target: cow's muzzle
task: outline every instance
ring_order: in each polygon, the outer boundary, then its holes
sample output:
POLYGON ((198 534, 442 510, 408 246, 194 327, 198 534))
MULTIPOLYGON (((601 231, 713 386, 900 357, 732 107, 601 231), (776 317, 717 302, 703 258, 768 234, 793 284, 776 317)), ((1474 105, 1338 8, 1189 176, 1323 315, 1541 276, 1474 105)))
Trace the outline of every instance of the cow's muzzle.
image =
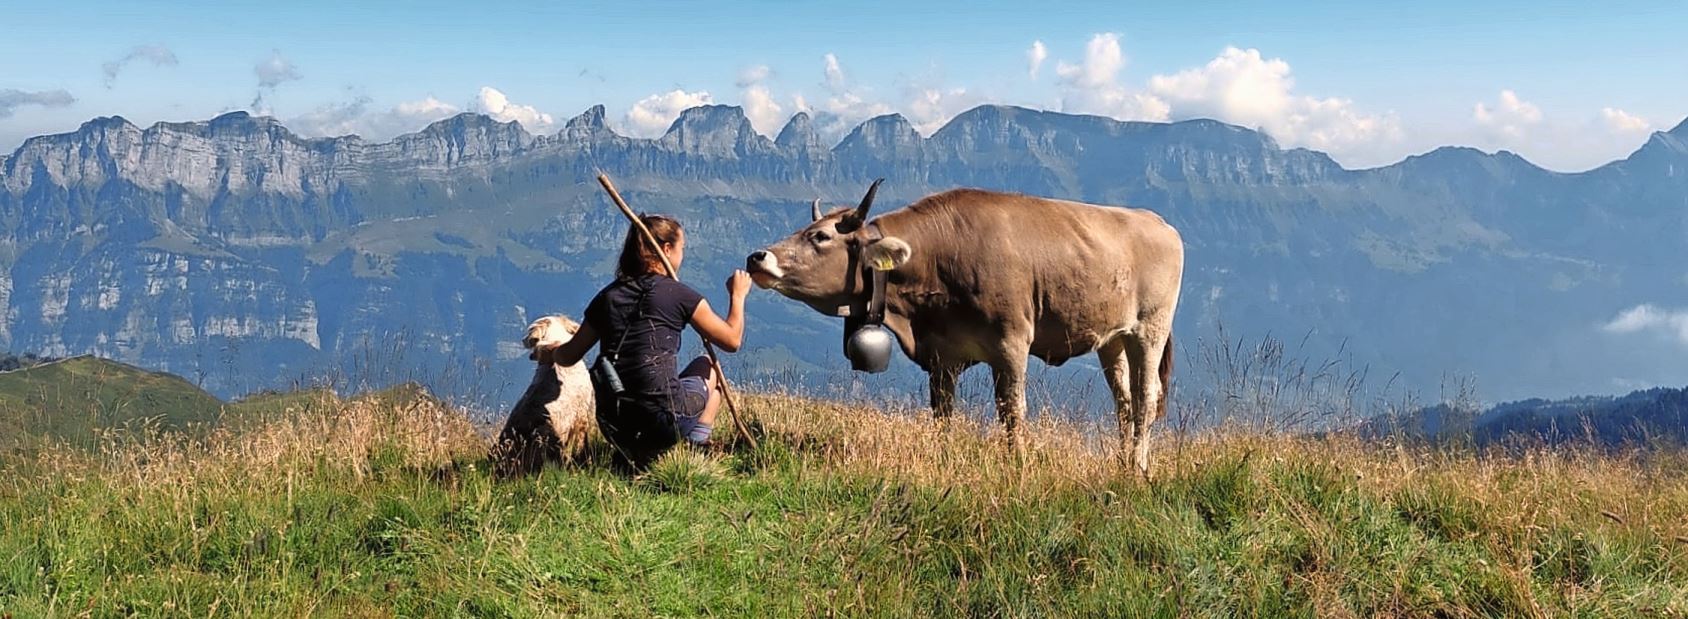
POLYGON ((750 274, 754 283, 763 288, 769 288, 776 284, 783 276, 783 272, 779 265, 777 256, 771 252, 764 250, 760 250, 748 255, 746 262, 746 272, 750 274))

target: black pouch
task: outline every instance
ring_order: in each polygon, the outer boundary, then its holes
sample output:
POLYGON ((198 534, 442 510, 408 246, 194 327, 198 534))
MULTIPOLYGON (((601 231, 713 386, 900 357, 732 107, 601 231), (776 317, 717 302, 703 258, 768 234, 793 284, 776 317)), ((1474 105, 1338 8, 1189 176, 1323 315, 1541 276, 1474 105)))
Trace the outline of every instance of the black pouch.
POLYGON ((625 392, 625 387, 621 380, 612 360, 609 356, 600 355, 589 370, 590 379, 596 384, 600 385, 610 396, 619 396, 625 392))

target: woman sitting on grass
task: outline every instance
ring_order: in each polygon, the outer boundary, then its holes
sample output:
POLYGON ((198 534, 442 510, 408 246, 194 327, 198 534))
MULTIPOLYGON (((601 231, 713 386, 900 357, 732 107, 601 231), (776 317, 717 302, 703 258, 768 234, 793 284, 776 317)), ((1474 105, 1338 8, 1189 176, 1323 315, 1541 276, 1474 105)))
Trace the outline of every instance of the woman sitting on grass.
MULTIPOLYGON (((689 324, 719 349, 732 353, 740 348, 744 329, 743 303, 752 282, 746 271, 736 270, 725 282, 731 301, 725 320, 715 314, 700 293, 667 275, 661 259, 630 225, 619 259, 615 280, 602 289, 589 303, 578 331, 568 342, 539 351, 540 357, 565 366, 580 361, 594 344, 599 345, 599 357, 608 357, 625 389, 618 395, 593 372, 599 427, 616 452, 619 463, 641 468, 682 439, 693 445, 707 445, 722 398, 719 381, 707 356, 696 358, 676 372, 682 330, 689 324)), ((686 236, 677 220, 661 215, 646 215, 641 218, 677 272, 684 260, 686 236)))

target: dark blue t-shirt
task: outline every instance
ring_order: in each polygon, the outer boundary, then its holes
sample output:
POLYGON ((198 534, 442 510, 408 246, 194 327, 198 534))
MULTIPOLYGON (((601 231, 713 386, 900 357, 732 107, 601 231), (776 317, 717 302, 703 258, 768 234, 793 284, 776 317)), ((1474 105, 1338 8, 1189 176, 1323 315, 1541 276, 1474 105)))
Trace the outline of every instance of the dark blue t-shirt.
POLYGON ((615 366, 628 395, 648 408, 675 411, 681 398, 677 374, 677 360, 683 331, 703 297, 685 284, 663 275, 648 274, 634 278, 619 278, 600 291, 588 305, 583 318, 599 336, 599 355, 613 355, 615 366))

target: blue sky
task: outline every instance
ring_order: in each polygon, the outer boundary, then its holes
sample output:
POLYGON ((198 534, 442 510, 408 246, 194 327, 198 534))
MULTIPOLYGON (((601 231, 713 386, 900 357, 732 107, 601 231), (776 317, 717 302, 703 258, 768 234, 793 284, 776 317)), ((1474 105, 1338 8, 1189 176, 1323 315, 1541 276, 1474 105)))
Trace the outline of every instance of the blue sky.
POLYGON ((112 2, 2 2, 0 18, 0 151, 9 151, 30 135, 68 131, 93 116, 120 115, 143 125, 160 120, 195 120, 233 109, 257 109, 310 136, 355 132, 382 139, 457 111, 481 111, 547 132, 594 103, 605 103, 618 130, 637 135, 658 134, 681 108, 704 101, 745 106, 759 130, 773 134, 792 112, 810 110, 836 135, 872 114, 899 111, 928 133, 959 111, 986 101, 1149 121, 1208 116, 1265 130, 1285 144, 1326 150, 1349 166, 1381 165, 1444 143, 1513 150, 1551 169, 1580 170, 1626 155, 1655 131, 1668 129, 1688 116, 1688 46, 1681 43, 1688 2, 1630 2, 1621 7, 1562 2, 1242 3, 1206 7, 1188 2, 951 2, 519 3, 369 2, 183 2, 162 6, 112 2))

